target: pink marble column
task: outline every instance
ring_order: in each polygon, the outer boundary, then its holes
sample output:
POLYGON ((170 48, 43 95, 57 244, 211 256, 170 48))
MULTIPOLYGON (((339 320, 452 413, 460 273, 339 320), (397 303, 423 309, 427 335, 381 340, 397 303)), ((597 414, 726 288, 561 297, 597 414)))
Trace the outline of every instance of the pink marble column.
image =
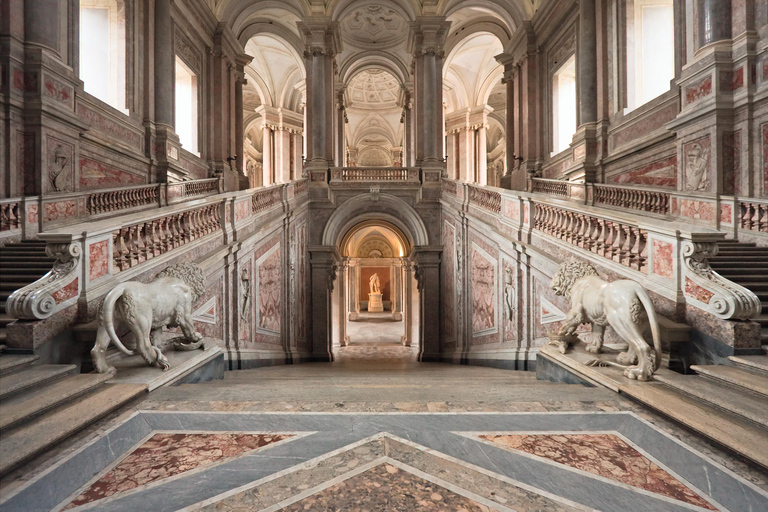
POLYGON ((457 134, 459 147, 459 179, 464 181, 471 182, 475 182, 475 137, 474 130, 467 127, 463 129, 457 134))
POLYGON ((274 160, 272 152, 272 131, 270 127, 264 124, 263 130, 262 168, 263 176, 262 182, 263 186, 268 186, 274 184, 273 171, 274 160))
POLYGON ((291 133, 286 129, 281 128, 274 132, 275 148, 274 169, 275 183, 286 183, 290 181, 291 168, 290 164, 291 158, 291 133))
POLYGON ((487 150, 487 129, 485 123, 476 130, 477 136, 477 167, 478 183, 482 185, 488 185, 487 150))

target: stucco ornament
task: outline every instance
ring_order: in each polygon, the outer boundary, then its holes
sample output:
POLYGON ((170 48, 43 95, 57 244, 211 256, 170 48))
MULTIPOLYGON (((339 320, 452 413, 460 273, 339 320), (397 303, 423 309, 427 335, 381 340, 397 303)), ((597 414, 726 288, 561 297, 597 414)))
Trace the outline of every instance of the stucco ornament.
POLYGON ((687 188, 690 190, 707 190, 709 187, 708 168, 709 170, 709 150, 704 148, 699 144, 695 142, 688 150, 687 154, 685 174, 686 174, 687 188))
POLYGON ((551 287, 557 295, 563 296, 571 303, 571 308, 558 333, 559 338, 575 336, 577 328, 582 324, 591 324, 593 328, 586 350, 593 353, 601 353, 605 328, 610 325, 619 336, 629 344, 628 350, 617 357, 618 363, 592 359, 588 364, 592 366, 616 366, 624 368, 624 374, 627 378, 645 381, 651 380, 654 372, 659 368, 661 361, 661 349, 659 329, 654 308, 650 298, 642 286, 632 280, 619 280, 609 283, 602 279, 590 264, 579 261, 569 261, 562 264, 551 282, 551 287), (649 326, 651 331, 653 340, 653 349, 645 342, 644 335, 649 326))
POLYGON ((170 368, 170 364, 159 348, 152 342, 159 343, 164 326, 173 327, 181 327, 185 338, 189 343, 173 343, 176 350, 190 350, 202 347, 202 335, 195 331, 192 319, 192 305, 203 295, 205 279, 202 271, 197 265, 181 263, 170 266, 160 273, 156 279, 148 284, 137 282, 121 283, 108 293, 104 300, 95 344, 91 351, 92 357, 97 373, 116 373, 116 369, 106 361, 106 351, 110 343, 114 343, 117 348, 127 355, 133 355, 134 351, 127 349, 116 335, 115 324, 120 321, 127 326, 136 338, 136 349, 148 365, 158 366, 165 371, 170 368))

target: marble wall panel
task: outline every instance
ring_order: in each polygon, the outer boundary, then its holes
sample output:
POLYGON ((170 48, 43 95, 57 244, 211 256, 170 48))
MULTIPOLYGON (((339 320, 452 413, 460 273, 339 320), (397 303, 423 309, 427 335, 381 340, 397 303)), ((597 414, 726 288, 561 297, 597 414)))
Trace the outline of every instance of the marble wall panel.
POLYGON ((471 235, 471 239, 469 260, 470 268, 470 277, 472 308, 472 328, 473 336, 472 345, 479 344, 498 343, 499 337, 497 315, 499 308, 498 277, 499 254, 497 249, 477 235, 471 235))
POLYGON ((661 159, 639 167, 627 171, 623 171, 608 177, 608 182, 614 184, 635 184, 667 188, 675 188, 677 184, 677 156, 675 155, 670 157, 661 159))
POLYGON ((685 143, 682 148, 684 161, 683 178, 683 189, 689 191, 696 191, 709 192, 713 190, 712 168, 711 139, 709 135, 685 143))
POLYGON ((456 339, 455 296, 456 292, 455 285, 455 270, 456 232, 454 226, 446 219, 444 220, 443 233, 443 248, 444 246, 442 261, 443 285, 442 296, 444 317, 444 341, 452 341, 456 339))
POLYGON ((741 131, 723 133, 723 194, 730 195, 737 195, 740 193, 741 175, 741 158, 742 142, 741 131))
POLYGON ((242 347, 243 343, 250 343, 252 339, 253 312, 254 294, 255 287, 254 282, 252 258, 248 256, 245 260, 241 260, 238 273, 232 277, 236 280, 235 287, 233 288, 237 290, 237 297, 233 298, 234 306, 231 310, 236 311, 239 326, 238 333, 238 338, 242 347))
POLYGON ((653 241, 653 269, 655 274, 667 278, 672 278, 674 273, 673 245, 670 243, 655 239, 653 241))
POLYGON ((680 198, 678 201, 679 215, 697 220, 708 221, 714 221, 716 217, 715 212, 715 202, 692 200, 693 199, 680 198))
POLYGON ((94 243, 89 246, 89 280, 93 281, 107 274, 109 266, 109 240, 104 240, 99 242, 94 243))
POLYGON ((713 88, 712 77, 709 75, 685 87, 684 92, 685 103, 688 105, 712 94, 713 88))
POLYGON ((255 271, 256 287, 256 328, 255 343, 262 343, 279 344, 281 340, 280 336, 282 324, 283 299, 282 276, 282 248, 279 242, 279 237, 276 237, 276 243, 264 254, 256 259, 255 271))
POLYGON ((44 217, 46 221, 54 221, 77 217, 78 212, 77 209, 77 202, 74 200, 66 200, 64 201, 58 201, 44 204, 44 217))
POLYGON ((762 167, 762 196, 768 196, 768 123, 761 125, 762 167))
POLYGON ((296 332, 297 344, 299 348, 309 349, 309 341, 307 335, 307 327, 306 323, 309 297, 307 293, 308 262, 307 243, 307 224, 305 219, 296 224, 296 299, 296 332))
POLYGON ((146 182, 145 177, 120 169, 108 164, 98 161, 94 159, 80 156, 79 164, 80 168, 79 177, 79 186, 81 190, 88 190, 104 188, 122 187, 126 186, 142 184, 146 182))

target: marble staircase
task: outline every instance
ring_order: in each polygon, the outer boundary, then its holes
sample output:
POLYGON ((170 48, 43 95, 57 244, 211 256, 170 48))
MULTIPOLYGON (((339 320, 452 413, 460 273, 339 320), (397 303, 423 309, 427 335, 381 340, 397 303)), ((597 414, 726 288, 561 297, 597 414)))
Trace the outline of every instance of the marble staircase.
POLYGON ((746 243, 734 241, 724 241, 718 243, 718 252, 717 256, 710 258, 709 263, 712 269, 727 279, 736 283, 750 290, 756 294, 762 303, 762 314, 753 319, 761 325, 761 342, 762 346, 768 346, 768 247, 759 247, 752 243, 746 243))
MULTIPOLYGON (((652 381, 640 382, 625 378, 621 369, 610 367, 592 367, 585 364, 595 357, 586 351, 583 344, 578 344, 566 354, 561 354, 556 348, 547 345, 541 348, 537 360, 537 378, 565 382, 606 387, 650 408, 749 461, 764 470, 768 470, 768 422, 768 356, 731 357, 734 366, 716 365, 691 366, 696 375, 684 375, 663 367, 657 371, 652 381)), ((611 354, 606 354, 608 359, 615 359, 611 354)))
POLYGON ((34 240, 26 240, 19 243, 11 243, 0 247, 0 344, 5 344, 6 336, 6 326, 14 320, 5 310, 6 301, 13 292, 36 281, 52 269, 55 260, 47 256, 45 250, 47 242, 34 240))
POLYGON ((143 384, 107 384, 112 375, 90 374, 78 374, 76 365, 35 364, 39 357, 35 355, 21 354, 8 354, 4 352, 0 354, 0 477, 24 462, 44 452, 48 449, 146 392, 147 386, 143 384))

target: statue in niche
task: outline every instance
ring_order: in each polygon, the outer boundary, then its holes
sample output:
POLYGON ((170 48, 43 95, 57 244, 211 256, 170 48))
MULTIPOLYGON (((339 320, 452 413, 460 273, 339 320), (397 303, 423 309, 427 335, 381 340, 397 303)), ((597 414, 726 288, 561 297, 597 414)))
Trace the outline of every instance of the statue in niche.
POLYGON ((248 306, 251 292, 249 273, 247 268, 243 268, 241 272, 240 283, 240 318, 244 321, 247 317, 248 306))
POLYGON ((659 329, 652 301, 643 287, 632 280, 619 280, 609 283, 600 278, 596 270, 590 264, 579 261, 569 261, 562 264, 550 283, 557 295, 563 296, 571 303, 571 308, 558 333, 549 334, 553 344, 558 345, 562 353, 577 339, 576 330, 581 324, 592 324, 593 331, 585 336, 588 340, 587 351, 593 353, 601 353, 605 328, 611 326, 619 336, 628 343, 627 351, 618 355, 617 362, 594 359, 587 362, 587 366, 614 366, 623 368, 625 377, 644 381, 651 380, 653 373, 660 367, 662 354, 659 329), (653 340, 653 351, 644 338, 644 333, 650 328, 653 340))
POLYGON ((693 143, 686 153, 686 166, 685 173, 688 190, 707 190, 709 186, 708 170, 709 164, 709 153, 708 149, 704 149, 699 143, 693 143))
POLYGON ((139 282, 126 282, 118 285, 104 298, 95 344, 91 351, 92 358, 96 371, 100 373, 116 373, 116 369, 107 362, 106 351, 110 343, 114 343, 117 348, 126 355, 134 355, 134 351, 126 348, 116 334, 115 324, 122 321, 135 336, 136 349, 148 365, 160 367, 164 372, 170 368, 170 363, 157 345, 161 343, 163 327, 181 327, 184 337, 173 341, 175 350, 192 350, 204 347, 202 334, 196 332, 192 319, 192 306, 205 292, 205 279, 202 269, 195 264, 173 264, 161 272, 154 281, 147 284, 139 282))
POLYGON ((61 144, 57 144, 57 145, 53 152, 50 173, 51 186, 55 192, 61 192, 66 190, 66 179, 69 174, 69 158, 61 144))
POLYGON ((511 320, 513 317, 515 309, 515 293, 513 273, 511 268, 505 268, 505 280, 504 297, 507 313, 507 319, 511 320))
POLYGON ((380 279, 376 272, 370 278, 369 280, 370 294, 379 294, 381 293, 380 288, 380 279))

